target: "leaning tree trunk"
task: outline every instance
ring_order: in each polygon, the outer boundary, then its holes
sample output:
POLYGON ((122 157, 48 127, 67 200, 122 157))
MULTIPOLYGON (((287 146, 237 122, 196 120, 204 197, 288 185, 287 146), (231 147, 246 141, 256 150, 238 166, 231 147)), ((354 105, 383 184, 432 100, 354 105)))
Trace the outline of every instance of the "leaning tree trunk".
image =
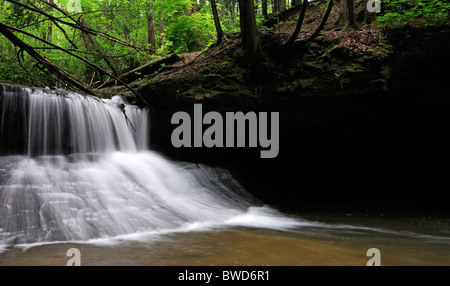
MULTIPOLYGON (((320 32, 324 27, 326 23, 331 12, 332 8, 334 4, 334 0, 330 0, 326 11, 319 25, 311 35, 305 39, 303 39, 298 42, 302 45, 305 45, 313 40, 318 36, 320 32)), ((289 40, 285 45, 286 47, 293 43, 297 37, 299 31, 300 31, 304 17, 304 14, 308 5, 306 0, 305 1, 302 6, 301 14, 300 14, 298 23, 296 29, 293 34, 289 40)))
POLYGON ((307 38, 303 40, 302 41, 303 44, 309 43, 310 42, 316 38, 324 27, 330 15, 334 4, 334 0, 330 0, 326 11, 319 25, 313 33, 307 38))
POLYGON ((218 15, 216 4, 215 0, 210 0, 214 21, 215 26, 217 35, 217 42, 215 43, 219 44, 222 42, 223 38, 223 31, 221 27, 220 21, 218 15))
POLYGON ((304 0, 303 3, 299 18, 295 29, 291 37, 286 44, 287 45, 289 45, 293 43, 297 38, 302 26, 304 19, 306 11, 308 5, 308 1, 306 0, 304 0))

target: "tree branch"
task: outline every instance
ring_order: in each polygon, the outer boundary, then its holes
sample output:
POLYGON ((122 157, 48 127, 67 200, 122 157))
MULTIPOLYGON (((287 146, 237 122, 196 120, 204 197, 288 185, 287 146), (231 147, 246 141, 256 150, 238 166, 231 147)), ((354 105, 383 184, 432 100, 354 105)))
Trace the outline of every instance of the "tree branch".
MULTIPOLYGON (((118 43, 122 45, 134 48, 138 50, 143 50, 144 48, 134 45, 128 43, 107 34, 102 32, 96 31, 78 24, 78 21, 76 21, 77 24, 72 23, 62 20, 58 17, 51 15, 40 9, 36 7, 31 7, 14 0, 4 0, 9 2, 20 6, 24 8, 43 15, 47 17, 52 20, 54 20, 77 29, 93 35, 99 35, 110 40, 118 43)), ((57 8, 54 8, 63 13, 64 10, 56 6, 56 4, 52 4, 57 8)), ((73 20, 71 16, 70 15, 70 19, 73 20)), ((44 2, 50 5, 50 3, 44 2)), ((66 11, 67 15, 69 15, 66 11)))
POLYGON ((4 35, 15 45, 21 48, 33 57, 40 62, 50 71, 55 73, 55 75, 59 77, 68 83, 77 88, 89 94, 94 94, 92 91, 86 88, 74 78, 69 74, 62 69, 51 62, 35 51, 35 49, 31 46, 22 41, 13 34, 10 30, 16 31, 40 41, 46 44, 64 52, 82 61, 98 70, 100 73, 105 74, 116 80, 138 97, 146 104, 151 108, 147 101, 138 93, 117 77, 100 67, 82 57, 75 54, 46 40, 27 32, 0 22, 0 32, 4 35))
MULTIPOLYGON (((330 0, 326 11, 324 17, 323 17, 321 22, 315 31, 307 38, 300 41, 300 44, 304 45, 310 42, 316 38, 319 34, 323 28, 327 21, 332 9, 334 2, 334 0, 330 0)), ((308 0, 303 0, 306 1, 308 0)))
POLYGON ((290 45, 296 40, 301 29, 304 19, 308 4, 308 0, 303 0, 303 4, 302 7, 298 20, 296 27, 292 35, 289 40, 285 43, 285 46, 290 45))
POLYGON ((89 94, 92 94, 92 92, 86 88, 69 74, 68 74, 61 68, 57 66, 47 59, 35 51, 32 46, 29 45, 21 40, 10 31, 10 26, 4 24, 0 22, 0 33, 10 40, 14 45, 25 51, 31 56, 37 60, 43 65, 47 68, 47 70, 53 73, 58 77, 64 81, 81 90, 89 94))

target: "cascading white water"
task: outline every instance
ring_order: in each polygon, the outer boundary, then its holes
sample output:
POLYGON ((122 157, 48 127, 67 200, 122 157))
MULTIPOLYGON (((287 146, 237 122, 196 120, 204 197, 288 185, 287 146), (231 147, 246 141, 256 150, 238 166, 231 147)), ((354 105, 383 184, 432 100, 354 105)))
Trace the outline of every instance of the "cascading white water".
POLYGON ((282 216, 274 210, 262 206, 239 185, 226 170, 170 161, 158 154, 148 150, 149 114, 148 110, 125 104, 125 111, 136 131, 131 126, 118 106, 124 100, 119 97, 103 100, 68 92, 12 87, 5 86, 2 91, 3 97, 3 111, 1 121, 2 149, 9 154, 0 157, 0 240, 16 243, 29 243, 59 241, 82 241, 139 233, 166 233, 171 231, 188 230, 241 225, 274 228, 282 228, 298 225, 300 221, 282 216))
POLYGON ((115 150, 126 151, 133 151, 145 149, 148 144, 148 110, 125 104, 120 96, 114 97, 110 100, 103 100, 74 93, 38 89, 34 90, 23 88, 5 86, 3 91, 4 97, 4 103, 2 121, 2 138, 15 137, 19 139, 9 143, 23 145, 29 155, 79 154, 111 152, 115 150), (126 113, 133 125, 129 124, 118 107, 122 102, 125 106, 126 113), (132 127, 137 128, 135 132, 131 132, 132 127))

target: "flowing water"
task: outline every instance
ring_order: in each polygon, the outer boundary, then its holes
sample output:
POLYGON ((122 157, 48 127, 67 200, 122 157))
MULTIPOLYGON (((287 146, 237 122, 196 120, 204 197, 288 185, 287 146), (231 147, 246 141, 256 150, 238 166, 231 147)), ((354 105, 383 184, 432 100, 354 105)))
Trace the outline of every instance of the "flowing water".
POLYGON ((3 86, 3 109, 1 125, 0 190, 0 265, 65 265, 68 259, 65 252, 73 246, 81 250, 83 265, 365 265, 368 259, 365 252, 370 248, 379 248, 383 257, 382 263, 396 265, 450 265, 450 231, 448 220, 440 218, 408 218, 380 220, 376 218, 303 214, 285 214, 261 202, 245 191, 227 170, 189 163, 170 161, 160 154, 149 150, 149 110, 127 104, 119 95, 108 100, 61 91, 3 86), (125 104, 124 114, 120 104, 125 104))

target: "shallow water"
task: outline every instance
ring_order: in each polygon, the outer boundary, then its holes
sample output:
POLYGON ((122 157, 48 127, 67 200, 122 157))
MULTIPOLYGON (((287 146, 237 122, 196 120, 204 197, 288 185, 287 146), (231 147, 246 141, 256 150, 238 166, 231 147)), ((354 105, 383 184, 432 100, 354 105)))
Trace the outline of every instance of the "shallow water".
POLYGON ((67 250, 74 247, 81 251, 81 265, 150 266, 358 266, 364 266, 370 258, 366 255, 369 248, 379 248, 381 256, 381 265, 416 266, 429 266, 450 265, 450 237, 448 233, 448 221, 438 218, 380 218, 354 217, 350 218, 341 217, 340 221, 359 224, 346 224, 325 222, 339 219, 339 215, 322 215, 323 222, 317 222, 287 230, 275 230, 239 227, 221 228, 205 231, 192 231, 158 235, 144 233, 110 239, 102 239, 79 243, 57 243, 45 245, 19 245, 6 249, 0 256, 0 265, 65 265, 70 258, 66 256, 67 250), (390 229, 378 227, 384 222, 391 227, 390 229), (362 226, 361 221, 372 226, 362 226))
POLYGON ((382 265, 450 265, 450 219, 438 217, 389 217, 318 213, 284 213, 261 202, 246 191, 227 170, 189 163, 171 161, 156 152, 146 150, 148 145, 149 118, 148 110, 126 105, 127 113, 137 132, 126 121, 118 105, 124 102, 121 98, 105 101, 70 93, 16 88, 4 88, 3 94, 5 98, 1 125, 2 145, 8 152, 0 157, 0 265, 65 265, 69 259, 67 249, 78 248, 81 252, 81 265, 231 265, 365 265, 369 259, 366 255, 368 248, 380 249, 382 265))

